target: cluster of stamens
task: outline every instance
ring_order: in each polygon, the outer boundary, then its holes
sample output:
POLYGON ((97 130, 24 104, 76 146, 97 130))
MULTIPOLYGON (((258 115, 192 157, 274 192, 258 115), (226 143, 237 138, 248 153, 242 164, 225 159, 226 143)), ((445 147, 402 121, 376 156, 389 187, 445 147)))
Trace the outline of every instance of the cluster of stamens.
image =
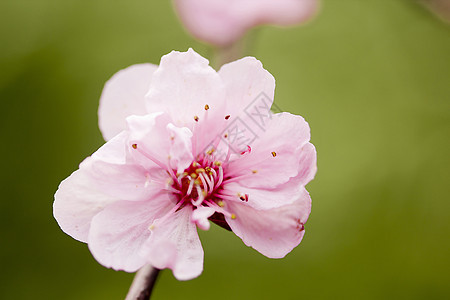
MULTIPOLYGON (((196 156, 196 160, 192 162, 190 166, 181 173, 177 173, 171 166, 169 156, 169 163, 165 164, 154 157, 149 153, 136 144, 131 144, 132 148, 151 160, 162 168, 166 170, 169 176, 166 186, 166 190, 176 196, 177 200, 176 206, 172 209, 175 211, 187 205, 191 205, 195 208, 202 206, 211 207, 218 213, 235 220, 236 215, 225 209, 225 200, 236 201, 236 198, 244 202, 249 202, 249 195, 240 193, 234 194, 228 191, 223 188, 223 183, 235 181, 244 176, 250 176, 257 173, 257 170, 253 170, 248 174, 230 178, 224 176, 224 168, 223 163, 227 164, 231 154, 230 147, 224 161, 215 160, 215 151, 214 147, 196 156)), ((244 155, 253 149, 249 146, 239 154, 244 155)), ((272 157, 277 157, 277 152, 271 152, 272 157)), ((204 108, 207 112, 210 108, 207 103, 204 108)), ((199 122, 199 116, 194 116, 195 122, 199 122)), ((228 139, 228 134, 225 132, 224 138, 228 139)), ((226 115, 225 120, 229 119, 231 115, 226 115)))

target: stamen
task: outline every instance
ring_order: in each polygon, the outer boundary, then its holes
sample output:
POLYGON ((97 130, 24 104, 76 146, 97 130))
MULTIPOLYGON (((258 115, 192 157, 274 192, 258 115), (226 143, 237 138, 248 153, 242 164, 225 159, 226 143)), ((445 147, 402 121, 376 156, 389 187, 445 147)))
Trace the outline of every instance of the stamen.
POLYGON ((168 171, 170 176, 175 179, 177 179, 173 171, 170 167, 168 167, 155 158, 145 151, 140 148, 142 147, 137 147, 139 146, 135 143, 136 144, 132 144, 132 148, 136 150, 141 154, 156 164, 163 169, 168 171))
POLYGON ((225 120, 228 120, 230 117, 230 115, 226 115, 225 118, 225 120))
POLYGON ((190 195, 193 189, 194 183, 195 181, 191 179, 190 178, 190 183, 188 189, 186 193, 188 195, 190 195))
POLYGON ((220 206, 216 203, 212 201, 206 201, 206 204, 210 207, 214 209, 215 209, 216 212, 223 214, 223 215, 232 219, 236 219, 236 215, 225 210, 220 206))
MULTIPOLYGON (((185 203, 184 201, 186 197, 181 200, 168 212, 161 218, 157 219, 160 223, 164 222, 170 215, 174 213, 185 203)), ((149 225, 148 229, 151 231, 157 226, 154 224, 156 220, 152 222, 153 223, 149 225)))
POLYGON ((196 187, 198 196, 199 196, 197 200, 192 200, 192 204, 195 206, 197 206, 201 205, 205 198, 200 187, 200 186, 197 185, 196 187))
POLYGON ((210 108, 208 104, 206 104, 204 108, 206 109, 204 110, 209 110, 209 108, 210 108))
POLYGON ((272 156, 275 157, 276 157, 277 153, 273 151, 272 153, 271 151, 272 156))
POLYGON ((198 174, 206 172, 204 171, 206 170, 202 168, 198 168, 198 170, 197 168, 195 172, 198 174))
POLYGON ((194 119, 197 123, 199 121, 199 117, 198 116, 194 116, 194 119))
POLYGON ((219 168, 219 176, 216 186, 219 187, 223 181, 223 169, 220 165, 219 168))

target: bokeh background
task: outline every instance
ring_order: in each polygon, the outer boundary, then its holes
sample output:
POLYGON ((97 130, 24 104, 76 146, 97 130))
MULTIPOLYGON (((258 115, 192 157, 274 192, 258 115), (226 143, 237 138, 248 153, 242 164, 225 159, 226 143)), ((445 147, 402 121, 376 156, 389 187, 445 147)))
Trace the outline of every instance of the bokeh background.
MULTIPOLYGON (((186 282, 177 282, 170 271, 164 271, 158 282, 152 299, 450 299, 450 293, 450 140, 450 26, 439 20, 413 0, 323 0, 321 12, 315 20, 304 26, 285 30, 271 27, 259 28, 252 52, 277 79, 275 102, 281 109, 305 116, 312 129, 312 140, 318 151, 318 172, 314 181, 308 185, 313 201, 313 210, 306 227, 306 235, 300 246, 282 260, 270 260, 244 245, 235 235, 215 226, 208 232, 200 232, 205 251, 205 270, 199 278, 186 282)), ((52 215, 53 195, 61 181, 77 168, 79 163, 104 143, 97 125, 98 100, 105 81, 118 70, 135 63, 150 62, 157 64, 161 56, 173 50, 184 50, 191 47, 205 56, 212 54, 208 47, 192 39, 183 29, 172 9, 170 1, 129 0, 111 1, 1 0, 0 5, 1 188, 0 217, 0 299, 123 299, 134 275, 105 269, 94 260, 85 245, 74 240, 60 230, 52 215)))

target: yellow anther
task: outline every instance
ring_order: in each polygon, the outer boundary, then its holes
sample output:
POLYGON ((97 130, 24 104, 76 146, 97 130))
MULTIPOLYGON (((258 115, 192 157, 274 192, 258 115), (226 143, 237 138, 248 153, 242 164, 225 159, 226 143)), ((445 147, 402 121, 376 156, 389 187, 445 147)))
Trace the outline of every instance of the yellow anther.
POLYGON ((225 205, 223 201, 221 200, 220 199, 217 203, 219 207, 224 207, 225 205))
POLYGON ((194 119, 197 123, 199 121, 199 117, 198 116, 194 116, 194 119))
POLYGON ((273 151, 272 153, 271 151, 272 156, 275 157, 276 157, 277 153, 273 151))
POLYGON ((167 181, 168 186, 169 185, 171 185, 175 182, 171 179, 173 178, 169 178, 167 181))
POLYGON ((195 167, 199 166, 199 163, 195 162, 194 163, 193 161, 192 166, 195 167))
POLYGON ((153 230, 155 228, 154 224, 151 224, 148 228, 149 230, 153 230))
POLYGON ((137 149, 137 144, 132 144, 132 148, 135 149, 137 149))
POLYGON ((204 108, 206 109, 204 110, 209 110, 209 108, 210 108, 208 104, 206 104, 204 108))
POLYGON ((204 190, 202 190, 202 194, 204 198, 205 197, 209 194, 204 190))
POLYGON ((209 166, 205 168, 205 171, 209 173, 210 171, 211 173, 211 166, 210 168, 209 166))
POLYGON ((224 134, 224 138, 228 138, 228 134, 226 134, 228 133, 224 134))
POLYGON ((194 182, 195 185, 199 185, 199 187, 202 183, 200 179, 198 177, 194 182))
POLYGON ((223 164, 219 161, 215 161, 214 164, 216 166, 220 166, 223 164))
POLYGON ((191 173, 190 176, 191 178, 195 179, 199 176, 195 173, 191 173))
POLYGON ((185 177, 189 174, 187 172, 183 172, 182 175, 182 177, 185 177))
POLYGON ((234 219, 232 220, 236 219, 236 215, 234 213, 232 214, 231 215, 231 219, 234 219))
POLYGON ((256 170, 252 170, 252 173, 255 174, 259 171, 256 170))
POLYGON ((202 168, 198 168, 198 170, 197 168, 195 172, 198 174, 206 172, 204 171, 206 170, 202 168))
POLYGON ((216 150, 213 148, 211 149, 206 152, 208 155, 212 155, 212 153, 216 150))

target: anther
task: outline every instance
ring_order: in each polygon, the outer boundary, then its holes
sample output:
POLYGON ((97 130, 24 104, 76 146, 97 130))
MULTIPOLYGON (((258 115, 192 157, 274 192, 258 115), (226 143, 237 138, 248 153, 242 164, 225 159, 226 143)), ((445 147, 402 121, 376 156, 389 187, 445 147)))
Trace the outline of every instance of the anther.
POLYGON ((228 134, 226 132, 224 135, 224 138, 228 138, 228 134))
POLYGON ((230 117, 230 115, 226 115, 225 118, 225 120, 228 120, 230 117))
POLYGON ((219 161, 215 161, 214 164, 216 166, 220 166, 223 164, 219 161))
POLYGON ((195 162, 193 162, 192 165, 194 167, 196 167, 200 165, 199 163, 195 162))
POLYGON ((275 157, 276 157, 277 153, 273 151, 272 153, 271 151, 272 156, 275 157))
POLYGON ((135 149, 137 149, 137 144, 132 144, 132 148, 135 149))
POLYGON ((234 214, 235 213, 231 214, 231 219, 235 220, 236 219, 236 215, 234 214))
POLYGON ((208 155, 212 155, 212 153, 216 150, 213 148, 211 149, 206 152, 208 155))
POLYGON ((259 171, 256 170, 252 170, 252 173, 255 174, 259 171))
POLYGON ((245 202, 248 202, 248 194, 243 194, 245 195, 240 195, 239 199, 240 197, 240 201, 241 200, 245 202))
POLYGON ((195 173, 191 173, 190 176, 191 178, 195 179, 199 176, 195 173))
POLYGON ((208 104, 206 104, 204 108, 206 109, 204 110, 209 110, 209 108, 210 108, 208 104))
POLYGON ((199 121, 199 117, 198 116, 194 116, 194 119, 197 123, 199 121))
POLYGON ((198 170, 197 168, 195 172, 198 174, 200 173, 204 173, 205 171, 206 170, 202 168, 198 168, 198 170))
POLYGON ((220 199, 217 203, 219 207, 224 207, 225 205, 223 201, 221 200, 220 199))

